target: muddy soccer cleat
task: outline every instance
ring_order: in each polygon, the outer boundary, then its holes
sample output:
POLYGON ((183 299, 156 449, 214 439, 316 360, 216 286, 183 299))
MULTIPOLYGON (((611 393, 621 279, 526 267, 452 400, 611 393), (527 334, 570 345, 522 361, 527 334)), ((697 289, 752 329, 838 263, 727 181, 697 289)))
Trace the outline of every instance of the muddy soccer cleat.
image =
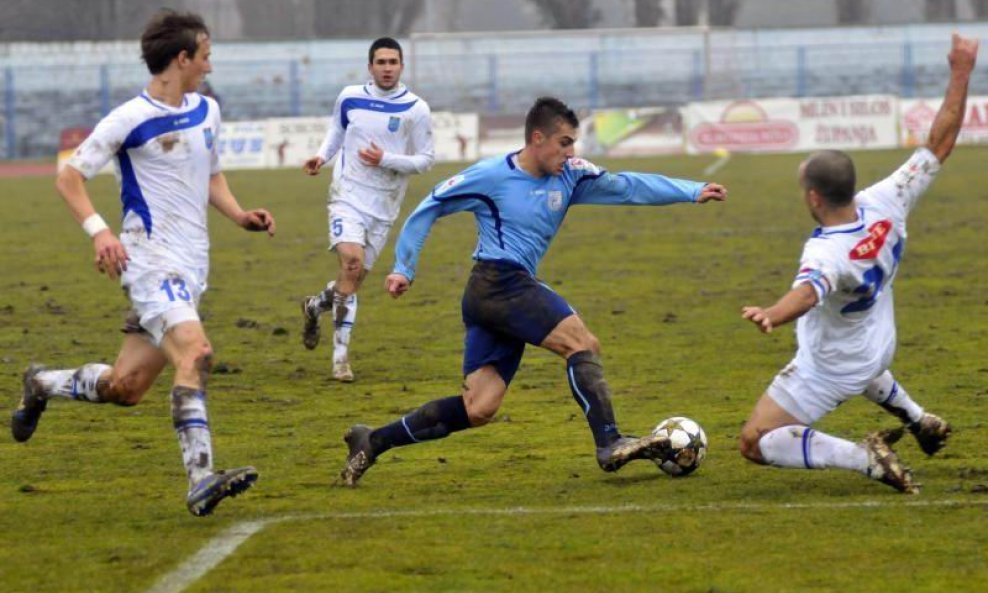
POLYGON ((322 312, 319 301, 319 295, 304 298, 301 304, 303 319, 304 321, 302 334, 304 346, 309 350, 313 350, 318 346, 321 335, 319 317, 322 312))
POLYGON ((26 442, 34 434, 42 414, 46 410, 47 402, 42 386, 35 380, 35 376, 46 368, 41 365, 32 363, 23 374, 23 393, 19 406, 12 416, 11 421, 11 433, 16 442, 26 442))
POLYGON ((358 424, 349 428, 344 435, 344 440, 347 444, 349 449, 346 463, 339 475, 346 486, 354 487, 361 477, 375 463, 375 457, 370 442, 371 427, 358 424))
POLYGON ((660 459, 668 449, 670 444, 668 438, 651 434, 641 437, 622 436, 609 446, 597 449, 596 456, 598 464, 604 472, 615 472, 632 460, 641 459, 660 459))
POLYGON ((933 414, 925 413, 919 421, 908 424, 908 429, 914 436, 921 449, 929 456, 936 454, 939 450, 943 448, 952 431, 950 425, 943 419, 933 414))
POLYGON ((258 473, 254 467, 248 466, 246 467, 217 471, 198 481, 193 487, 187 496, 187 507, 193 515, 201 517, 210 515, 217 505, 226 497, 234 497, 249 489, 258 478, 258 473))
POLYGON ((901 492, 908 494, 919 494, 919 484, 914 483, 911 470, 905 467, 880 433, 872 433, 866 436, 862 444, 866 450, 868 457, 868 465, 866 475, 870 478, 886 484, 901 492))

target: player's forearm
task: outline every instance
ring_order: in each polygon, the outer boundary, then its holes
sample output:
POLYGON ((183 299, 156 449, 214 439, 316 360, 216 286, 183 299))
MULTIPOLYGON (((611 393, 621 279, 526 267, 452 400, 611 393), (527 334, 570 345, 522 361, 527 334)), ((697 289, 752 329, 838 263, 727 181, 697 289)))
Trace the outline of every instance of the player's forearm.
POLYGON ((210 205, 217 209, 221 214, 237 224, 240 225, 244 215, 244 211, 236 199, 229 187, 227 181, 222 173, 211 176, 209 183, 209 201, 210 205))
POLYGON ((322 158, 324 162, 329 162, 336 154, 342 145, 342 141, 343 135, 342 130, 337 127, 334 121, 316 154, 322 158))
POLYGON ((384 153, 382 157, 380 166, 389 169, 405 174, 420 174, 429 170, 432 166, 434 162, 434 156, 432 152, 410 155, 402 155, 391 153, 384 153))
POLYGON ((814 289, 808 284, 803 284, 789 292, 773 305, 767 308, 765 312, 773 327, 777 327, 797 319, 813 308, 817 302, 817 295, 814 289))
POLYGON ((950 155, 958 137, 963 121, 966 108, 966 102, 970 77, 970 72, 962 71, 952 71, 943 102, 933 122, 927 143, 929 149, 941 163, 950 155))
POLYGON ((66 166, 57 174, 55 185, 58 192, 62 197, 77 223, 81 224, 90 216, 96 212, 84 184, 85 179, 80 172, 70 166, 66 166))

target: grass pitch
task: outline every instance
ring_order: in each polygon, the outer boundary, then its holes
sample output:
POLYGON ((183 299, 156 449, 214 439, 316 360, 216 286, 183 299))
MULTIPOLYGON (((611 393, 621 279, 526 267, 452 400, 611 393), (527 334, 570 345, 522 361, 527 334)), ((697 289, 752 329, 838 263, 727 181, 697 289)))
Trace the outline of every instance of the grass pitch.
MULTIPOLYGON (((531 347, 494 424, 438 442, 388 451, 354 491, 333 485, 345 454, 341 432, 354 421, 382 424, 426 401, 459 391, 462 342, 459 301, 476 235, 469 214, 442 219, 427 242, 412 292, 395 302, 380 289, 393 256, 387 252, 364 286, 351 352, 357 383, 332 383, 329 345, 310 353, 301 346, 298 302, 336 274, 335 256, 326 252, 325 183, 294 171, 229 173, 230 182, 244 207, 267 206, 279 220, 275 239, 245 233, 214 215, 211 284, 201 309, 216 353, 209 408, 218 467, 255 464, 262 478, 245 496, 222 503, 212 518, 196 519, 184 509, 184 474, 168 411, 169 370, 134 409, 54 401, 29 444, 0 437, 0 591, 90 591, 338 591, 972 591, 988 589, 988 449, 985 345, 988 341, 987 196, 981 186, 987 150, 960 147, 911 218, 910 239, 896 283, 899 349, 893 371, 915 400, 952 421, 956 434, 942 455, 927 460, 911 440, 897 447, 925 488, 919 497, 905 497, 849 471, 779 471, 749 464, 736 453, 736 435, 756 399, 794 350, 790 328, 765 336, 739 318, 742 304, 769 304, 789 287, 803 242, 814 226, 799 197, 794 175, 800 156, 736 156, 715 177, 730 188, 729 203, 655 208, 574 207, 539 273, 571 302, 603 343, 605 367, 622 430, 641 433, 669 415, 687 415, 702 423, 710 441, 709 458, 696 474, 677 481, 640 461, 611 476, 596 469, 589 432, 565 382, 563 362, 531 347), (232 553, 223 552, 232 532, 253 521, 268 522, 232 553), (198 572, 186 562, 200 552, 219 564, 198 572)), ((62 367, 115 358, 126 303, 117 286, 92 271, 90 243, 55 196, 51 179, 0 180, 5 225, 0 300, 0 392, 9 411, 17 404, 21 373, 31 360, 62 367)), ((894 420, 859 397, 823 420, 818 428, 853 440, 894 420)), ((602 162, 612 170, 653 170, 698 179, 710 158, 679 158, 602 162)), ((908 154, 891 151, 856 154, 860 180, 871 183, 890 173, 908 154)), ((120 210, 113 181, 102 177, 89 185, 105 218, 120 210)), ((460 167, 442 166, 412 182, 405 213, 437 182, 460 167)))

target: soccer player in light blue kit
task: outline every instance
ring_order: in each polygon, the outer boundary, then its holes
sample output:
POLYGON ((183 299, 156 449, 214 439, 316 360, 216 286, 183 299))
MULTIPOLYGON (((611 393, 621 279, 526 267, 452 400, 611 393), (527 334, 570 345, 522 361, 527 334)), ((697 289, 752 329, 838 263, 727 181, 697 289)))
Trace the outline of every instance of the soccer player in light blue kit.
POLYGON ((374 430, 364 425, 353 425, 344 436, 350 450, 341 476, 345 484, 353 486, 382 453, 391 448, 445 437, 454 432, 484 425, 492 420, 518 367, 527 342, 548 349, 566 359, 568 380, 573 396, 587 418, 595 442, 597 463, 605 471, 616 471, 631 460, 659 457, 668 447, 667 440, 651 435, 640 438, 622 437, 615 420, 599 354, 599 342, 564 299, 536 278, 536 269, 572 205, 661 205, 682 202, 699 203, 726 199, 727 191, 722 185, 668 178, 657 174, 626 173, 612 174, 573 155, 579 122, 572 110, 555 98, 539 98, 528 113, 525 126, 526 146, 520 151, 482 161, 438 185, 409 217, 397 241, 395 267, 386 280, 386 288, 395 299, 406 292, 414 278, 418 255, 433 224, 440 217, 463 211, 473 212, 479 231, 474 267, 461 300, 466 333, 463 373, 465 378, 461 395, 434 400, 392 423, 374 430))

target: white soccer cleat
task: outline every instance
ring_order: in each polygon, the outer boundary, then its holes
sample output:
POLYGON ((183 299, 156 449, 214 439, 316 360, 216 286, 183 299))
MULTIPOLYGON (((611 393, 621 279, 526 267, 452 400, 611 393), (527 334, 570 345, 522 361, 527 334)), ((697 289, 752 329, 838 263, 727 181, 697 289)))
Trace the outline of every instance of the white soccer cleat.
POLYGON ((354 375, 347 359, 338 362, 334 362, 333 369, 333 375, 335 380, 347 383, 354 381, 354 375))
POLYGON ((896 454, 891 448, 883 434, 878 432, 867 435, 862 443, 868 453, 868 466, 866 474, 869 478, 882 482, 906 494, 918 494, 920 485, 914 482, 911 470, 903 465, 896 454))

